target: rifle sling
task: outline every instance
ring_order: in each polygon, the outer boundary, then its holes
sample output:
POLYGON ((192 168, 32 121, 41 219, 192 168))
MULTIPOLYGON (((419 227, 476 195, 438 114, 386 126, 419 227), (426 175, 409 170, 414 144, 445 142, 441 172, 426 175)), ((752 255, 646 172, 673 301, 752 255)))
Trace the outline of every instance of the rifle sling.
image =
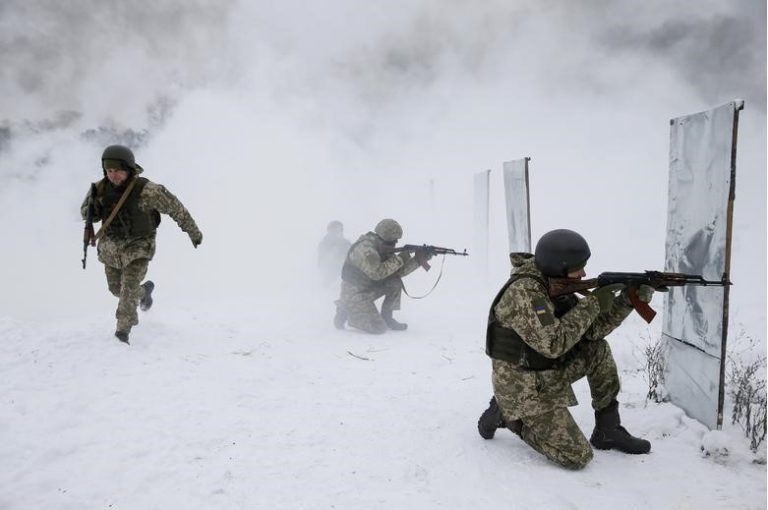
POLYGON ((99 230, 95 235, 96 239, 100 239, 104 234, 106 229, 111 223, 114 219, 131 193, 137 181, 137 177, 134 176, 124 192, 121 196, 117 203, 108 217, 102 224, 99 230))
POLYGON ((408 293, 405 287, 404 283, 401 282, 401 284, 403 291, 409 298, 414 299, 422 299, 426 297, 434 291, 440 280, 443 274, 443 270, 445 262, 445 254, 443 254, 442 263, 441 261, 440 271, 431 289, 427 293, 420 296, 414 296, 408 293))

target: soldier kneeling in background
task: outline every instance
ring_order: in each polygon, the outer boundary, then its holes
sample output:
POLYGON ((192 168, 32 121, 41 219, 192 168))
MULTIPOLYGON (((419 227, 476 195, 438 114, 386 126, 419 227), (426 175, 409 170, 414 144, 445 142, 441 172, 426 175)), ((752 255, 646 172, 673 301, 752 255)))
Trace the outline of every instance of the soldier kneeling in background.
POLYGON ((351 326, 370 333, 379 334, 386 332, 388 328, 394 330, 406 330, 407 324, 396 321, 393 317, 393 310, 399 310, 402 291, 402 278, 416 270, 423 262, 430 259, 431 255, 419 252, 413 257, 404 252, 395 254, 394 250, 397 242, 403 235, 402 227, 394 219, 382 219, 372 231, 362 235, 350 248, 342 269, 341 297, 336 302, 337 308, 333 323, 337 329, 343 329, 346 322, 351 326), (381 306, 381 313, 376 309, 375 301, 383 296, 384 300, 381 306))

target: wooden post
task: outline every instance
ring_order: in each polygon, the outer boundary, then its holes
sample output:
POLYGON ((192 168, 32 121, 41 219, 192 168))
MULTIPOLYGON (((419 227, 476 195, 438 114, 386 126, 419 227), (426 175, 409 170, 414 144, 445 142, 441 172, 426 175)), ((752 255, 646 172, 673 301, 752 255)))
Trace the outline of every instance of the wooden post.
MULTIPOLYGON (((744 106, 743 102, 734 104, 734 117, 732 141, 729 196, 727 208, 726 229, 726 241, 723 279, 730 280, 730 263, 732 246, 733 214, 735 198, 737 141, 739 112, 744 106)), ((717 429, 721 431, 723 422, 725 383, 726 359, 726 351, 729 317, 729 300, 730 286, 724 286, 722 332, 718 402, 717 429)))

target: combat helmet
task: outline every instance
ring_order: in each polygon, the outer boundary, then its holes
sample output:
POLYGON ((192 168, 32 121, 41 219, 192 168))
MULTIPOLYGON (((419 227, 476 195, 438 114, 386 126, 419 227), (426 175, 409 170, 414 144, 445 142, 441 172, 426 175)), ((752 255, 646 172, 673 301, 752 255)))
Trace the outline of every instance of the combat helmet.
POLYGON ((387 218, 380 221, 375 227, 374 231, 384 242, 395 242, 402 237, 403 233, 402 228, 396 220, 387 218))
POLYGON ((118 160, 124 163, 124 169, 133 172, 135 171, 137 166, 133 152, 127 147, 120 145, 110 145, 104 149, 102 156, 102 166, 104 171, 106 172, 104 165, 104 160, 118 160))
POLYGON ((537 267, 544 275, 554 277, 564 277, 570 272, 576 271, 584 267, 591 254, 589 247, 585 239, 579 233, 566 229, 558 229, 546 233, 540 239, 535 248, 535 263, 537 267))

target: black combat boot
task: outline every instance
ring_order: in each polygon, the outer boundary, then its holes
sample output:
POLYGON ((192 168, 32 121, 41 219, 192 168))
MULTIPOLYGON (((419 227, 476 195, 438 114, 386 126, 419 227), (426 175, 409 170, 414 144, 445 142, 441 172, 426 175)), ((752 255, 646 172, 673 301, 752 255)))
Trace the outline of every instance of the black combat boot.
POLYGON ((333 322, 336 329, 343 330, 347 321, 348 317, 348 313, 344 309, 337 305, 336 311, 333 322))
POLYGON ((129 333, 126 331, 124 331, 119 330, 115 332, 115 336, 122 342, 129 344, 129 333))
POLYGON ((402 323, 395 320, 392 315, 392 310, 382 310, 381 315, 386 324, 390 328, 388 329, 399 331, 406 330, 408 326, 407 323, 402 323))
POLYGON ((501 411, 494 396, 490 400, 488 409, 483 412, 480 417, 477 425, 480 436, 485 440, 493 439, 496 429, 505 427, 501 411))
POLYGON ((140 308, 142 311, 146 311, 150 309, 153 303, 152 295, 155 285, 150 279, 141 285, 144 289, 144 294, 140 301, 140 308))
POLYGON ((596 448, 602 450, 615 449, 630 454, 646 454, 650 451, 651 445, 649 441, 632 436, 620 423, 620 419, 618 409, 618 402, 614 400, 609 406, 601 410, 595 412, 596 425, 589 442, 596 448))
POLYGON ((481 437, 487 440, 493 439, 496 429, 501 428, 506 428, 519 436, 522 429, 522 420, 515 420, 506 424, 494 395, 489 402, 489 408, 484 411, 478 421, 478 431, 481 437))

